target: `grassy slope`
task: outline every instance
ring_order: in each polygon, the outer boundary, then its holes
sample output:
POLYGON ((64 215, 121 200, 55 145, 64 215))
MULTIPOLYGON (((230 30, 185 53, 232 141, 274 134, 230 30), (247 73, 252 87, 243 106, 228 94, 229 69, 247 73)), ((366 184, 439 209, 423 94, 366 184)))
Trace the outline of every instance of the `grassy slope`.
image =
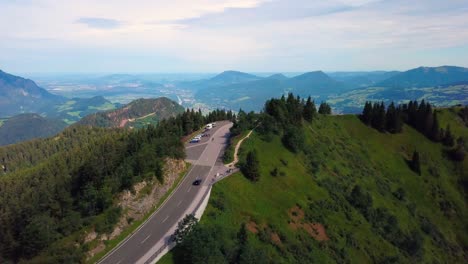
MULTIPOLYGON (((259 182, 251 183, 239 173, 217 184, 213 189, 209 205, 201 223, 207 226, 221 226, 226 232, 226 240, 232 239, 242 223, 252 221, 265 228, 267 234, 276 233, 281 237, 282 244, 277 246, 252 234, 253 241, 275 262, 317 261, 323 263, 346 259, 355 263, 380 262, 387 256, 400 255, 399 263, 412 261, 390 243, 377 234, 363 216, 348 204, 345 197, 356 183, 372 194, 374 208, 384 207, 397 217, 401 229, 406 233, 416 229, 424 236, 424 249, 423 262, 458 262, 462 260, 460 248, 454 245, 468 245, 468 235, 462 219, 467 219, 466 202, 457 184, 456 171, 460 174, 468 171, 468 160, 456 165, 445 158, 442 145, 433 143, 408 126, 404 126, 404 133, 395 135, 383 134, 365 126, 354 116, 322 117, 311 125, 306 126, 307 139, 315 154, 315 173, 311 173, 302 154, 298 156, 286 150, 276 136, 271 142, 262 141, 256 134, 245 142, 241 150, 258 149, 262 176, 259 182), (317 242, 300 229, 295 231, 290 228, 288 210, 298 204, 305 212, 305 222, 322 222, 331 240, 326 242, 317 242), (450 245, 457 249, 458 257, 448 256, 447 249, 438 245, 420 229, 420 217, 426 217, 438 228, 450 245), (421 153, 422 176, 417 175, 407 168, 405 158, 409 158, 415 148, 421 153), (444 215, 438 205, 440 201, 449 201, 454 209, 444 215), (398 201, 392 194, 399 186, 406 191, 406 200, 398 201), (270 172, 275 166, 285 175, 270 176, 270 172), (299 254, 291 254, 293 247, 299 254)), ((453 131, 466 137, 468 130, 459 126, 455 129, 456 122, 452 122, 453 131)), ((453 113, 444 112, 443 120, 455 119, 453 113)))

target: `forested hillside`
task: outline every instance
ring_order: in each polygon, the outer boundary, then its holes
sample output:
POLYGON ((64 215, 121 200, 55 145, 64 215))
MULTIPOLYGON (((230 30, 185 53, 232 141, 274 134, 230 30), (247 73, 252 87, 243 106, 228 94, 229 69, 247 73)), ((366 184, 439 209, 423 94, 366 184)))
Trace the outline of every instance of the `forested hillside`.
POLYGON ((68 125, 64 122, 56 119, 46 118, 36 114, 21 114, 10 118, 6 121, 0 126, 0 146, 3 145, 11 144, 35 138, 41 138, 50 136, 55 134, 59 132, 64 129, 68 125))
POLYGON ((265 105, 265 113, 254 116, 242 114, 232 130, 238 133, 255 127, 247 119, 256 119, 259 125, 241 147, 241 172, 214 185, 207 210, 201 220, 180 242, 171 255, 165 257, 161 263, 464 263, 468 257, 467 200, 468 160, 466 156, 468 133, 466 118, 467 108, 435 109, 425 102, 411 102, 411 106, 386 106, 381 103, 368 103, 363 115, 332 116, 318 113, 313 102, 290 96, 286 98, 269 100, 265 105), (455 140, 446 144, 447 137, 455 140), (429 133, 437 129, 438 133, 429 133))
POLYGON ((160 120, 167 118, 176 116, 178 114, 183 112, 184 108, 168 98, 161 97, 154 99, 141 99, 135 100, 124 106, 118 109, 92 114, 85 117, 78 122, 79 125, 87 125, 101 127, 141 127, 150 124, 155 124, 160 120))
POLYGON ((0 203, 1 207, 0 220, 0 262, 67 263, 76 263, 83 262, 88 248, 83 245, 83 230, 88 227, 92 227, 99 233, 108 233, 119 218, 122 209, 115 205, 115 197, 124 190, 131 189, 135 183, 148 179, 162 180, 164 158, 183 159, 185 154, 181 137, 189 134, 203 126, 208 122, 233 118, 233 113, 217 110, 204 117, 201 113, 192 110, 162 121, 157 125, 134 130, 94 128, 87 126, 76 126, 68 128, 52 138, 36 140, 0 148, 0 203))

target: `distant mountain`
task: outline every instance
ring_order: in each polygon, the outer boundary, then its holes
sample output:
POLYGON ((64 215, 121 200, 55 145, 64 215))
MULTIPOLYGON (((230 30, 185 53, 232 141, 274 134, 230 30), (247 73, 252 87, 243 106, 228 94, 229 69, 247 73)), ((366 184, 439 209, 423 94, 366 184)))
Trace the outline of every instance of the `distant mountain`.
POLYGON ((261 79, 262 78, 251 74, 250 74, 237 71, 225 71, 220 74, 208 80, 213 84, 219 84, 226 85, 230 84, 247 82, 261 79))
POLYGON ((374 86, 378 83, 390 78, 400 73, 399 71, 374 71, 370 72, 337 72, 327 73, 330 77, 336 80, 345 84, 348 89, 354 89, 367 87, 374 86))
POLYGON ((37 114, 22 114, 11 117, 0 126, 0 145, 4 145, 13 144, 18 142, 32 139, 37 138, 42 138, 51 136, 59 132, 64 129, 67 125, 66 123, 60 120, 56 119, 52 119, 43 117, 37 114))
POLYGON ((313 71, 315 72, 310 72, 288 79, 287 84, 290 88, 291 87, 294 93, 304 97, 311 95, 321 95, 341 92, 345 88, 344 84, 333 79, 328 76, 328 75, 321 71, 313 71))
POLYGON ((54 105, 66 101, 65 97, 54 95, 36 85, 36 83, 31 80, 9 74, 0 70, 0 117, 5 117, 27 112, 33 112, 40 113, 52 105, 54 105))
POLYGON ((376 86, 384 87, 403 88, 415 88, 432 87, 449 84, 455 82, 468 81, 468 68, 459 67, 453 66, 442 66, 438 67, 421 67, 409 70, 398 74, 377 84, 376 86))
POLYGON ((282 80, 288 79, 285 75, 278 73, 280 74, 274 74, 270 76, 267 77, 267 79, 271 79, 282 80))
POLYGON ((258 76, 242 72, 236 71, 225 71, 209 79, 197 80, 198 81, 182 82, 178 83, 178 87, 179 86, 183 88, 192 89, 196 91, 210 87, 214 87, 217 88, 235 84, 242 83, 246 83, 263 79, 263 78, 258 76))
POLYGON ((102 112, 95 113, 87 116, 76 123, 79 125, 86 125, 100 127, 131 127, 145 125, 146 122, 151 123, 158 122, 159 120, 175 116, 184 111, 184 108, 175 102, 165 97, 153 99, 138 99, 118 109, 102 112))
POLYGON ((291 78, 288 78, 281 74, 277 74, 264 78, 227 85, 218 85, 208 86, 196 92, 195 97, 197 100, 206 104, 222 108, 237 110, 241 108, 248 111, 255 110, 261 110, 264 102, 271 97, 276 97, 289 92, 305 97, 312 96, 318 98, 328 95, 342 92, 345 88, 344 84, 333 79, 321 71, 305 73, 291 78))

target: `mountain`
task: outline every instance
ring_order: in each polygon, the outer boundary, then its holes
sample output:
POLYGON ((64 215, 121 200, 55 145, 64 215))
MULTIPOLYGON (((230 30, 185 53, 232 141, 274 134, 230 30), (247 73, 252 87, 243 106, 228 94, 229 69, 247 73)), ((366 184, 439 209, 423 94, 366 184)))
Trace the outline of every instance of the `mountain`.
POLYGON ((337 72, 327 73, 330 77, 336 80, 345 84, 348 89, 353 89, 373 86, 400 73, 401 72, 395 71, 375 71, 371 72, 337 72))
POLYGON ((13 144, 22 141, 24 141, 36 138, 42 138, 51 136, 63 130, 67 125, 66 123, 60 120, 56 119, 52 119, 43 117, 37 114, 22 114, 11 117, 0 126, 0 146, 3 145, 13 144))
POLYGON ((237 71, 225 71, 208 80, 210 81, 209 82, 214 85, 226 85, 230 84, 247 82, 261 79, 261 77, 246 73, 237 71))
POLYGON ((279 73, 278 74, 274 74, 270 76, 267 77, 267 79, 272 79, 281 80, 285 80, 288 78, 284 75, 279 73))
POLYGON ((377 84, 376 86, 386 87, 401 88, 414 88, 433 87, 446 84, 463 81, 468 81, 468 68, 459 67, 453 66, 441 66, 439 67, 421 67, 409 70, 398 74, 392 77, 377 84))
POLYGON ((95 113, 87 116, 76 123, 79 125, 84 125, 102 127, 124 127, 128 126, 132 127, 145 125, 147 123, 154 123, 166 118, 173 117, 178 114, 183 112, 184 108, 175 102, 165 97, 161 97, 154 99, 137 99, 118 109, 102 112, 95 113))
POLYGON ((42 88, 38 87, 34 81, 6 73, 0 70, 0 117, 5 117, 27 112, 33 112, 40 113, 52 105, 54 105, 66 101, 65 97, 54 95, 42 88))
POLYGON ((251 81, 246 81, 228 85, 214 85, 203 88, 195 93, 195 98, 199 101, 212 106, 223 108, 236 110, 241 109, 248 111, 252 110, 256 111, 260 110, 266 100, 272 97, 280 96, 285 93, 292 92, 304 97, 311 96, 318 98, 322 98, 327 95, 332 94, 339 93, 345 90, 345 85, 331 78, 321 71, 305 73, 291 78, 288 78, 282 74, 278 74, 264 78, 251 81))
POLYGON ((242 72, 236 71, 225 71, 211 78, 193 81, 186 81, 177 83, 177 86, 186 89, 197 91, 211 87, 217 89, 226 86, 239 83, 246 83, 262 79, 262 77, 242 72))
POLYGON ((303 97, 310 95, 319 95, 336 93, 341 92, 345 88, 344 84, 337 81, 329 77, 328 75, 321 71, 315 71, 313 72, 308 72, 298 76, 291 78, 287 81, 287 85, 292 88, 293 92, 303 97))

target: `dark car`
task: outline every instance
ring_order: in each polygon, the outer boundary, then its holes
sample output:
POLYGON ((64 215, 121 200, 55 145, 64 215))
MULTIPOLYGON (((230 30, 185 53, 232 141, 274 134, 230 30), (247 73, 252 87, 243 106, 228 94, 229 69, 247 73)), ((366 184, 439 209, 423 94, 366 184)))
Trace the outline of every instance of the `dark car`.
POLYGON ((201 183, 201 179, 198 179, 194 181, 193 184, 194 185, 200 185, 201 183))

